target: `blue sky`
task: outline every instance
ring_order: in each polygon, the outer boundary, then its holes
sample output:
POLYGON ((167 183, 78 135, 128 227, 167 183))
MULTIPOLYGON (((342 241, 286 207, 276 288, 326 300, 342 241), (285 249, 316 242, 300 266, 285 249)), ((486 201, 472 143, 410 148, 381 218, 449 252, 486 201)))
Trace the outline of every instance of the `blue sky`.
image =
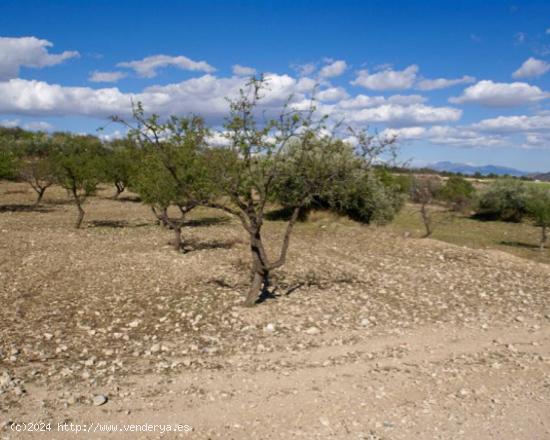
MULTIPOLYGON (((446 159, 480 165, 490 163, 534 171, 550 171, 550 2, 546 1, 244 1, 50 1, 0 0, 0 125, 94 133, 113 114, 128 115, 131 99, 142 100, 146 108, 162 115, 199 112, 215 127, 220 125, 226 107, 225 96, 232 96, 253 71, 268 73, 271 88, 264 105, 274 110, 293 92, 297 106, 307 98, 313 84, 319 84, 320 111, 330 113, 356 127, 369 127, 400 138, 402 157, 420 165, 446 159)), ((105 136, 121 135, 120 127, 107 126, 105 136)))

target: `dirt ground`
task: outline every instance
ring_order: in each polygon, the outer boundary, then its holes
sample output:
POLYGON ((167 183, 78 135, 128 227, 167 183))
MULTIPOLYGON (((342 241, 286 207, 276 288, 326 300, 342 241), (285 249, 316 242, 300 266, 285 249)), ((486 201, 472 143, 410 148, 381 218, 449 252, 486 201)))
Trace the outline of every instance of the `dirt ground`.
MULTIPOLYGON (((287 265, 276 274, 276 296, 249 310, 239 306, 247 285, 248 250, 240 225, 216 211, 199 210, 184 231, 187 253, 178 253, 170 247, 171 232, 156 225, 149 210, 129 197, 116 201, 108 198, 110 188, 88 202, 84 230, 71 229, 76 213, 60 189, 52 190, 41 207, 30 209, 34 194, 25 185, 0 182, 0 438, 67 438, 326 439, 472 439, 529 440, 550 439, 550 266, 500 252, 466 248, 436 241, 409 238, 381 227, 369 227, 322 214, 296 228, 287 265), (28 422, 41 423, 33 426, 46 432, 28 432, 28 422)), ((284 225, 270 221, 265 230, 276 248, 284 225)))

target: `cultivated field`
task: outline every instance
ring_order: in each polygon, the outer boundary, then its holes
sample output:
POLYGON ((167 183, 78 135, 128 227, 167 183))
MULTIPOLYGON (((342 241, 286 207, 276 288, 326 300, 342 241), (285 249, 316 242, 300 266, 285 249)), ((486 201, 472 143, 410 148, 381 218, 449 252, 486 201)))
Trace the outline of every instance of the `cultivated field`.
MULTIPOLYGON (((76 438, 74 433, 57 433, 57 423, 92 424, 187 424, 194 428, 191 433, 84 433, 88 438, 357 439, 550 439, 550 266, 494 249, 476 249, 425 239, 403 236, 409 226, 368 227, 327 215, 314 215, 311 222, 297 225, 287 264, 277 273, 275 297, 249 310, 239 306, 248 283, 249 252, 239 224, 215 210, 198 210, 184 231, 188 253, 176 253, 169 244, 173 233, 157 225, 149 209, 131 198, 109 199, 110 187, 87 202, 84 229, 74 230, 75 209, 58 187, 46 194, 44 206, 30 210, 34 195, 24 184, 0 182, 0 421, 2 438, 76 438), (55 432, 32 435, 12 432, 10 422, 50 421, 55 432)), ((277 221, 265 226, 270 239, 277 241, 283 228, 277 221)))

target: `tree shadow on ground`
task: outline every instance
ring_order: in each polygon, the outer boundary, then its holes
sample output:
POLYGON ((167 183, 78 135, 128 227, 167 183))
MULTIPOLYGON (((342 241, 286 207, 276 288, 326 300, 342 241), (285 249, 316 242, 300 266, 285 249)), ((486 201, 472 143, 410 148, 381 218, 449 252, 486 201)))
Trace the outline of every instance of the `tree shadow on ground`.
POLYGON ((42 205, 35 205, 13 204, 9 204, 7 205, 0 205, 0 213, 9 212, 48 212, 52 211, 52 208, 49 208, 42 205))
POLYGON ((129 196, 121 196, 117 197, 113 196, 107 197, 107 199, 121 202, 126 203, 142 203, 142 199, 138 196, 131 196, 127 195, 129 196))
POLYGON ((148 226, 152 226, 154 223, 147 223, 131 224, 126 221, 122 220, 95 220, 90 222, 90 227, 111 228, 135 228, 148 226))
POLYGON ((499 242, 500 245, 522 248, 527 249, 538 249, 541 247, 538 245, 529 243, 525 243, 516 241, 510 241, 504 240, 499 242))
MULTIPOLYGON (((188 239, 184 244, 182 251, 185 253, 196 251, 210 250, 219 249, 230 249, 241 241, 236 239, 228 240, 219 240, 201 241, 197 239, 188 239)), ((173 245, 175 243, 171 242, 169 243, 173 245)))
POLYGON ((305 283, 299 283, 290 287, 286 287, 284 292, 279 293, 277 292, 280 287, 276 286, 271 289, 264 289, 260 294, 257 300, 256 299, 256 304, 260 304, 268 300, 275 300, 282 296, 288 296, 305 285, 305 283))
POLYGON ((203 217, 205 218, 194 219, 186 221, 183 226, 193 227, 210 226, 220 224, 225 224, 230 222, 230 218, 226 217, 203 217))

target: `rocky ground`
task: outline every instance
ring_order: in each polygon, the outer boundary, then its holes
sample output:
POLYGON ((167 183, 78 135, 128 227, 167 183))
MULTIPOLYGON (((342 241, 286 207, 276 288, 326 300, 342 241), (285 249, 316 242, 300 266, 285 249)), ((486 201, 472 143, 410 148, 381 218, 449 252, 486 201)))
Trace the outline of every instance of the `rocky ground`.
MULTIPOLYGON (((175 438, 274 439, 285 438, 400 439, 549 439, 550 431, 550 267, 501 253, 463 248, 431 240, 414 239, 324 215, 315 216, 311 223, 297 225, 287 265, 276 275, 277 296, 250 310, 239 307, 247 284, 248 251, 240 225, 215 211, 199 211, 185 231, 187 253, 178 253, 170 248, 171 232, 156 225, 148 208, 128 198, 118 201, 108 199, 105 192, 88 203, 84 230, 71 230, 76 212, 60 190, 51 191, 42 207, 31 210, 32 193, 24 185, 0 183, 0 438, 74 438, 74 433, 58 432, 58 423, 93 426, 96 433, 81 434, 94 438, 175 438), (96 432, 117 425, 120 431, 131 424, 186 424, 187 432, 111 433, 96 432), (12 430, 19 422, 51 422, 52 432, 29 434, 12 430)), ((265 229, 276 248, 283 224, 272 222, 265 229)))

